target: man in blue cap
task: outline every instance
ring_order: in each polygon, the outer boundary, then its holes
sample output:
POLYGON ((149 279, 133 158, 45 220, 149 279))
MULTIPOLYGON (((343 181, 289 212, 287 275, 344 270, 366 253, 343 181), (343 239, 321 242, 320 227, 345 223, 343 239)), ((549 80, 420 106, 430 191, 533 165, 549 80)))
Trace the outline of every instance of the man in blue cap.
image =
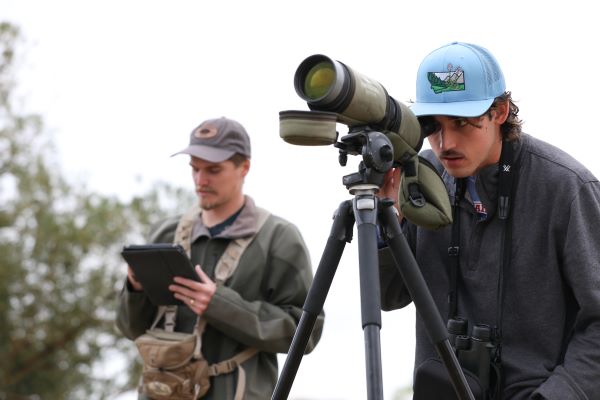
MULTIPOLYGON (((437 49, 426 56, 418 69, 416 99, 411 108, 418 118, 431 147, 430 158, 438 167, 447 188, 453 209, 453 225, 434 231, 403 221, 404 232, 442 316, 448 323, 451 340, 466 375, 475 377, 474 392, 486 399, 600 399, 600 237, 596 227, 600 218, 600 185, 596 177, 575 159, 553 146, 522 132, 517 107, 506 89, 503 74, 495 57, 485 48, 471 44, 454 42, 437 49)), ((414 399, 456 399, 447 374, 438 372, 442 368, 421 319, 417 315, 414 399)), ((382 309, 389 310, 403 307, 412 302, 396 266, 389 263, 389 249, 383 248, 380 255, 381 265, 382 309)), ((401 173, 396 169, 388 172, 381 196, 397 199, 401 173)))

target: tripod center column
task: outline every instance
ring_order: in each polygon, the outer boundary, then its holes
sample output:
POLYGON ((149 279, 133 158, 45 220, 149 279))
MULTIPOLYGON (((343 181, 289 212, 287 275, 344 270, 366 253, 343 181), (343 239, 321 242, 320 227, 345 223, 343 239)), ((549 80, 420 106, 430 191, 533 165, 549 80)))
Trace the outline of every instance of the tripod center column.
POLYGON ((353 205, 358 235, 359 264, 360 280, 362 327, 364 331, 368 400, 383 399, 380 332, 381 326, 381 307, 378 262, 377 230, 378 200, 375 195, 378 186, 368 185, 368 188, 362 188, 354 191, 355 196, 353 205))

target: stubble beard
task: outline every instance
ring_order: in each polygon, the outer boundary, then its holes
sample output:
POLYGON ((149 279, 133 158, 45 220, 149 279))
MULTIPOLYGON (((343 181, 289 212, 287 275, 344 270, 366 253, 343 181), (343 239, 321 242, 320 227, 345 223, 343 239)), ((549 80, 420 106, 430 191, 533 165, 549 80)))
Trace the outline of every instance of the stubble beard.
POLYGON ((231 200, 229 196, 223 195, 218 196, 216 192, 211 192, 211 195, 207 197, 198 196, 199 204, 201 209, 205 211, 210 211, 215 210, 226 205, 231 200))
POLYGON ((208 201, 210 200, 200 198, 199 201, 200 208, 205 211, 209 211, 219 207, 222 204, 218 201, 208 201))

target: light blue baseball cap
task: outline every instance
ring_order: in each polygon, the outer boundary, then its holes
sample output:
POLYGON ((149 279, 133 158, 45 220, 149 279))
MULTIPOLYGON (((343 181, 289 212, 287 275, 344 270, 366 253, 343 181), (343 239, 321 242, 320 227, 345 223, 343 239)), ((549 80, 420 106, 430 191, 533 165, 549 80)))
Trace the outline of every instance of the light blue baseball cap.
POLYGON ((437 115, 468 117, 479 116, 486 112, 496 98, 504 93, 506 89, 503 74, 495 57, 486 49, 477 45, 459 42, 452 42, 433 51, 421 62, 417 74, 416 101, 409 106, 416 116, 437 115))

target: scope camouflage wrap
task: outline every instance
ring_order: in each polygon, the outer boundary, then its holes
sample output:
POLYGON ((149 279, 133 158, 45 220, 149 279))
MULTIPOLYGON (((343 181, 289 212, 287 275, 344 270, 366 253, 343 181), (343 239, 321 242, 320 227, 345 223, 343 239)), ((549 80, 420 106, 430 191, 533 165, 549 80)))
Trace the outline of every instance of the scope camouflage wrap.
POLYGON ((436 169, 429 161, 418 155, 413 155, 409 160, 402 163, 402 176, 398 202, 402 215, 411 222, 422 227, 434 230, 439 229, 452 223, 452 212, 449 197, 443 181, 436 169))

